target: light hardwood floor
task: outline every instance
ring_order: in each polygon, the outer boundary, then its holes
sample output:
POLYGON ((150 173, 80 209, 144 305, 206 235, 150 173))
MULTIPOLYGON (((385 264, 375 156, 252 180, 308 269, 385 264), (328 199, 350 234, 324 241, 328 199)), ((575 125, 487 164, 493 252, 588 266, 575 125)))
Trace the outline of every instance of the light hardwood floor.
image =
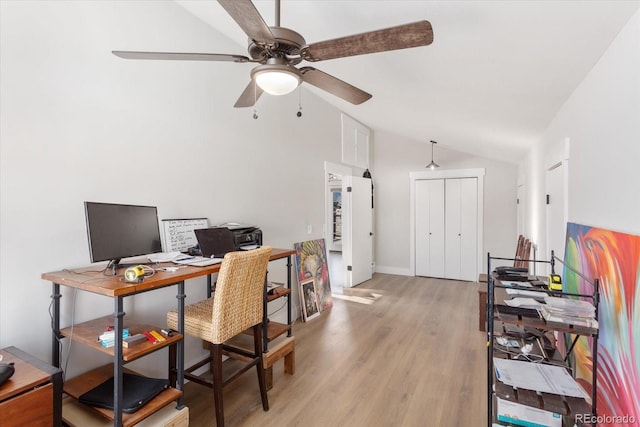
MULTIPOLYGON (((292 376, 284 374, 281 361, 274 368, 274 387, 269 392, 270 411, 264 412, 261 406, 256 376, 253 370, 224 390, 226 426, 394 426, 480 426, 486 424, 486 336, 478 330, 477 284, 473 283, 380 274, 375 274, 373 279, 360 285, 355 293, 369 289, 384 296, 369 305, 334 298, 332 309, 307 323, 296 323, 293 328, 296 341, 296 373, 292 376)), ((215 426, 211 389, 190 383, 185 386, 185 400, 190 412, 190 427, 215 426)))

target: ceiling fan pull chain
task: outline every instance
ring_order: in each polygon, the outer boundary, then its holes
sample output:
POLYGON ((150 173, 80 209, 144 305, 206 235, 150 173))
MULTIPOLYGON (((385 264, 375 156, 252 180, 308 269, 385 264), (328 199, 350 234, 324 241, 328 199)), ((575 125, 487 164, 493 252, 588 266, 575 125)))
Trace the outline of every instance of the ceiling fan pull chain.
POLYGON ((258 119, 257 108, 256 109, 257 99, 257 93, 256 84, 254 80, 253 84, 254 94, 254 104, 253 119, 258 119))
POLYGON ((298 89, 299 95, 299 108, 297 114, 296 112, 296 116, 299 118, 302 117, 302 97, 301 88, 299 85, 298 89))

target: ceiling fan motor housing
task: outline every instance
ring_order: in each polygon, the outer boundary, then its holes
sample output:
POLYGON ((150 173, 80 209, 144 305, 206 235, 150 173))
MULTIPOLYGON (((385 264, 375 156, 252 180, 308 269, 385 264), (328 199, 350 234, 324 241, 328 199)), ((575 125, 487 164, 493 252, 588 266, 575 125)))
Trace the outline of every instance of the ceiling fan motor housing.
POLYGON ((302 35, 292 30, 281 27, 269 27, 276 41, 275 46, 269 46, 257 43, 250 39, 249 41, 248 52, 251 58, 262 63, 266 63, 269 58, 277 57, 286 58, 289 65, 295 65, 301 62, 300 52, 302 47, 306 45, 306 42, 302 35))

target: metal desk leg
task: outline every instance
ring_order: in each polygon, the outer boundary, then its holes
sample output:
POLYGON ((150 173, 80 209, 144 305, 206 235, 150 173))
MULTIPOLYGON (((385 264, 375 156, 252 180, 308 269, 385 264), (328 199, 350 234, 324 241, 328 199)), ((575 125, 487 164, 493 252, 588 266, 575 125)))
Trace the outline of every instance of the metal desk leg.
MULTIPOLYGON (((184 302, 186 297, 185 290, 185 282, 183 281, 178 282, 177 306, 178 316, 178 332, 183 335, 183 339, 177 342, 177 389, 184 391, 184 306, 184 302)), ((181 395, 177 402, 177 409, 180 410, 184 407, 184 395, 181 395)))
POLYGON ((52 283, 52 296, 51 294, 53 310, 52 317, 53 315, 52 324, 52 338, 51 357, 53 366, 60 368, 60 341, 59 343, 60 335, 60 301, 61 297, 60 290, 60 285, 56 283, 52 283))
POLYGON ((119 296, 115 300, 114 324, 115 328, 114 361, 114 426, 119 427, 123 425, 122 414, 123 380, 123 347, 122 343, 123 323, 123 318, 125 314, 123 310, 123 297, 119 296))

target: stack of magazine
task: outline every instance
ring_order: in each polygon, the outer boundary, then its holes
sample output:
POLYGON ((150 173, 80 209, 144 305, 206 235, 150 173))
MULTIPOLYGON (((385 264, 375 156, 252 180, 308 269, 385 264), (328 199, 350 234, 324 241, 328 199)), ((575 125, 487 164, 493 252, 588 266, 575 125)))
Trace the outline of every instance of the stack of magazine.
POLYGON ((595 316, 595 306, 587 301, 567 298, 553 297, 545 297, 545 304, 540 307, 539 311, 542 316, 547 322, 567 325, 582 326, 597 329, 599 324, 595 316))

